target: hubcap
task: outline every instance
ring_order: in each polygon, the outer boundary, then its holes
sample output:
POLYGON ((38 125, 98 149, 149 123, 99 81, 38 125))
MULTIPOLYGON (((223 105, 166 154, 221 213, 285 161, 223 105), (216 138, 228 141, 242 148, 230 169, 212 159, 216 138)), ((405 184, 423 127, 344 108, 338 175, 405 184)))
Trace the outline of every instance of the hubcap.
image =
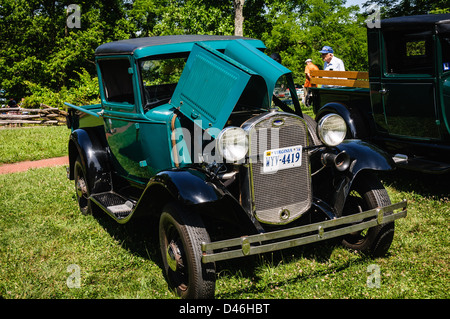
POLYGON ((83 197, 87 192, 86 184, 82 178, 79 178, 77 181, 76 187, 76 191, 79 198, 83 197))
POLYGON ((167 247, 166 253, 167 255, 167 259, 168 265, 172 271, 176 272, 176 271, 181 269, 184 268, 182 257, 180 250, 177 244, 173 241, 171 241, 167 247))

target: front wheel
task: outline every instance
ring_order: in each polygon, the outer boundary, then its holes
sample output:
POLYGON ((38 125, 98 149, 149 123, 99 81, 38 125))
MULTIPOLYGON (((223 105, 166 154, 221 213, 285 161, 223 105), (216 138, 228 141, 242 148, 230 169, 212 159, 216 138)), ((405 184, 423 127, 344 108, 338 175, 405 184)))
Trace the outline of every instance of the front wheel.
POLYGON ((215 284, 215 263, 210 263, 204 264, 201 260, 202 254, 201 247, 201 243, 211 241, 200 217, 178 204, 174 203, 169 203, 164 207, 160 218, 159 231, 160 246, 164 268, 170 287, 175 290, 180 297, 186 299, 209 299, 214 298, 215 284))
MULTIPOLYGON (((344 214, 349 215, 372 209, 379 207, 390 205, 391 202, 386 190, 373 173, 368 173, 358 177, 352 186, 352 190, 347 198, 344 208, 344 214)), ((380 257, 386 254, 393 240, 394 234, 394 222, 378 225, 371 228, 349 234, 344 237, 342 242, 345 247, 357 250, 375 257, 380 257)))

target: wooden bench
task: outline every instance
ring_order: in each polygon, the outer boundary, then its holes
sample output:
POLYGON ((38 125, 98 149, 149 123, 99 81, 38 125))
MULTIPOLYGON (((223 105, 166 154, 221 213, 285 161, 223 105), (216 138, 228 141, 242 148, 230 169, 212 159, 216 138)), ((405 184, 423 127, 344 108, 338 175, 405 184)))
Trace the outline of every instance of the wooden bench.
POLYGON ((332 71, 316 70, 311 71, 311 83, 316 84, 336 86, 352 87, 363 88, 369 88, 369 76, 368 72, 352 71, 332 71))

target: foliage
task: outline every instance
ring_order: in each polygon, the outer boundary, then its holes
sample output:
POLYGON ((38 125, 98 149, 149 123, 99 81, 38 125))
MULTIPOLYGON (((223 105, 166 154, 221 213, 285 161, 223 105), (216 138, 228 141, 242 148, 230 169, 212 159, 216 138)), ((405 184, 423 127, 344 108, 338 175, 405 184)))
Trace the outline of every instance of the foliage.
POLYGON ((388 18, 393 17, 414 15, 427 14, 450 13, 450 0, 394 0, 396 1, 388 0, 369 0, 363 6, 368 6, 371 4, 376 4, 380 6, 381 10, 382 18, 388 18))
MULTIPOLYGON (((28 96, 26 105, 46 101, 56 101, 52 106, 62 107, 61 100, 77 103, 95 102, 99 96, 91 95, 90 89, 96 80, 94 57, 96 46, 106 42, 128 38, 174 34, 210 34, 233 35, 235 11, 232 0, 83 0, 76 1, 80 6, 81 28, 71 28, 65 23, 70 13, 66 12, 67 8, 73 1, 35 0, 2 0, 0 8, 0 87, 7 91, 6 98, 13 97, 17 100, 28 96), (76 86, 81 84, 89 87, 88 92, 77 91, 76 86), (72 80, 80 77, 83 73, 82 83, 72 80), (85 79, 88 73, 91 79, 85 79)), ((280 52, 284 64, 293 71, 297 83, 302 84, 304 80, 304 61, 310 57, 319 66, 323 65, 318 50, 324 45, 330 45, 344 62, 348 70, 367 70, 366 33, 364 18, 357 6, 345 7, 345 0, 246 0, 244 7, 244 36, 263 39, 268 47, 266 53, 280 52)), ((448 10, 448 0, 400 0, 391 5, 391 1, 371 0, 385 7, 386 14, 437 12, 448 10)))

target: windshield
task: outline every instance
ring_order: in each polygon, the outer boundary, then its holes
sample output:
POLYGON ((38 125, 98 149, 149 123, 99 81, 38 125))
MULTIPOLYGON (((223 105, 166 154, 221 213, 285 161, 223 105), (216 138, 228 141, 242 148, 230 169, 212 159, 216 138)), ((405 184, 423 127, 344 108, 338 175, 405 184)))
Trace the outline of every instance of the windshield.
POLYGON ((139 62, 140 74, 142 84, 143 92, 144 110, 146 111, 154 107, 167 103, 172 96, 176 86, 179 80, 186 62, 186 57, 182 57, 178 56, 170 57, 165 56, 164 59, 144 59, 139 62))
POLYGON ((273 104, 279 107, 284 111, 295 111, 300 108, 299 103, 299 96, 300 92, 293 83, 291 74, 285 74, 278 79, 275 86, 273 93, 273 104))

